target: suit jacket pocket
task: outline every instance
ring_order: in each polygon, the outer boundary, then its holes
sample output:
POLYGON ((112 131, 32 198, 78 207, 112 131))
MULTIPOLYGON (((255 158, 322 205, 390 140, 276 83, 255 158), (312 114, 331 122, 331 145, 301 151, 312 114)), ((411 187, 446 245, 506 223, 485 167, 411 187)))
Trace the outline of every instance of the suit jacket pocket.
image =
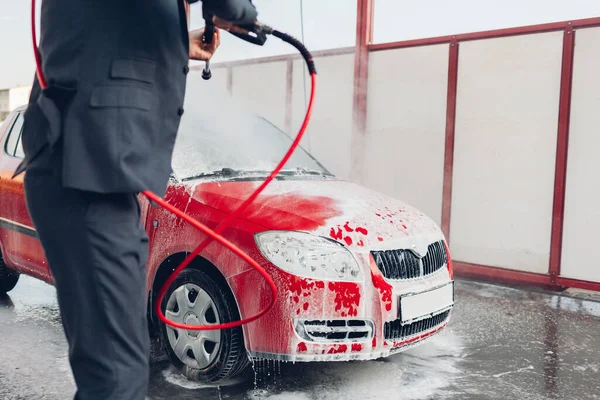
POLYGON ((152 157, 157 142, 156 137, 158 118, 158 95, 151 89, 134 85, 109 85, 95 87, 90 98, 91 116, 94 125, 102 130, 101 135, 105 136, 105 147, 109 157, 115 159, 119 169, 124 170, 134 169, 152 157))
POLYGON ((140 58, 117 58, 112 61, 110 76, 114 79, 125 79, 149 83, 153 83, 156 73, 156 64, 154 61, 140 58))

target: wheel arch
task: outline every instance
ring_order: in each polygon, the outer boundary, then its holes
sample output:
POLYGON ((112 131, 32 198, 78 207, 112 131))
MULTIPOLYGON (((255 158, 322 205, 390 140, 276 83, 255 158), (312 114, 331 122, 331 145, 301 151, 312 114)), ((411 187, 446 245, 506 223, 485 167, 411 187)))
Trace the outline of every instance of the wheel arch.
MULTIPOLYGON (((148 316, 149 326, 152 333, 158 332, 158 324, 160 320, 154 311, 157 298, 162 286, 177 267, 187 257, 188 253, 184 252, 178 252, 171 255, 162 261, 153 277, 151 291, 148 297, 148 316)), ((241 314, 238 300, 226 279, 218 268, 210 261, 198 255, 186 268, 191 269, 201 270, 206 273, 216 282, 232 296, 239 319, 241 314)), ((241 330, 244 334, 244 329, 241 330)))
POLYGON ((4 240, 1 236, 0 239, 0 257, 8 268, 13 271, 17 273, 21 273, 17 265, 16 265, 9 259, 7 259, 6 254, 7 254, 5 250, 6 249, 5 245, 4 240))

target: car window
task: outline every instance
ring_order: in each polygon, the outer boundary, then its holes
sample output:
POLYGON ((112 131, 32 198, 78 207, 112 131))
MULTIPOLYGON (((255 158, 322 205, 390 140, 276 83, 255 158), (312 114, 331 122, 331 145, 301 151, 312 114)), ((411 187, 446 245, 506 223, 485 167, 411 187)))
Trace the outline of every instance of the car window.
POLYGON ((24 123, 24 119, 22 114, 18 114, 16 119, 12 126, 12 127, 9 133, 8 140, 6 141, 5 150, 9 155, 14 156, 16 151, 17 145, 19 141, 21 131, 24 123))
MULTIPOLYGON (((182 118, 179 128, 172 159, 172 167, 177 178, 184 180, 199 175, 227 169, 243 173, 264 172, 270 173, 277 165, 291 145, 293 138, 264 118, 249 113, 240 107, 226 100, 220 101, 208 97, 204 102, 198 101, 192 106, 195 112, 185 114, 182 118)), ((326 174, 327 170, 302 148, 298 148, 284 167, 284 171, 314 171, 326 174)))
POLYGON ((20 133, 17 145, 15 152, 15 157, 22 158, 24 158, 25 157, 22 145, 22 128, 20 133))

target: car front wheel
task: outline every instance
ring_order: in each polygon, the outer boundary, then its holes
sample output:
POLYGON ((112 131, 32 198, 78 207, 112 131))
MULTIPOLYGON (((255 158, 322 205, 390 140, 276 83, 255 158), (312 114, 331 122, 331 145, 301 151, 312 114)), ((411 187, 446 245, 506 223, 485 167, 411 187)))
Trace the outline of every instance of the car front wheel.
MULTIPOLYGON (((248 364, 248 359, 244 345, 241 327, 223 330, 187 330, 171 327, 161 322, 161 334, 169 358, 175 367, 190 380, 204 382, 216 382, 232 378, 242 372, 248 364)), ((173 283, 165 295, 162 306, 162 310, 168 320, 189 325, 212 325, 239 320, 239 315, 236 304, 230 292, 222 287, 207 274, 200 270, 190 269, 182 272, 173 283)))
POLYGON ((13 289, 16 285, 19 279, 20 275, 16 272, 7 267, 5 263, 1 253, 0 254, 0 294, 5 294, 13 289))

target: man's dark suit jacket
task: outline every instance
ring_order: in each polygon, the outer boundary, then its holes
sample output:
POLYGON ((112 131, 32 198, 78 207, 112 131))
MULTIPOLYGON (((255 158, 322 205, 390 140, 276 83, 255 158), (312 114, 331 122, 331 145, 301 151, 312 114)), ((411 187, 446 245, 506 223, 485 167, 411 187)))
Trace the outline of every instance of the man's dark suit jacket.
MULTIPOLYGON (((63 186, 78 189, 103 193, 152 191, 160 195, 164 194, 171 170, 172 151, 182 114, 189 57, 189 41, 187 21, 183 0, 42 0, 40 52, 48 88, 42 92, 35 78, 23 130, 24 161, 17 171, 21 172, 46 144, 64 147, 61 169, 63 186)), ((251 23, 257 18, 256 10, 249 0, 204 0, 204 4, 214 15, 239 24, 251 23)), ((192 4, 199 0, 185 0, 192 4)))

